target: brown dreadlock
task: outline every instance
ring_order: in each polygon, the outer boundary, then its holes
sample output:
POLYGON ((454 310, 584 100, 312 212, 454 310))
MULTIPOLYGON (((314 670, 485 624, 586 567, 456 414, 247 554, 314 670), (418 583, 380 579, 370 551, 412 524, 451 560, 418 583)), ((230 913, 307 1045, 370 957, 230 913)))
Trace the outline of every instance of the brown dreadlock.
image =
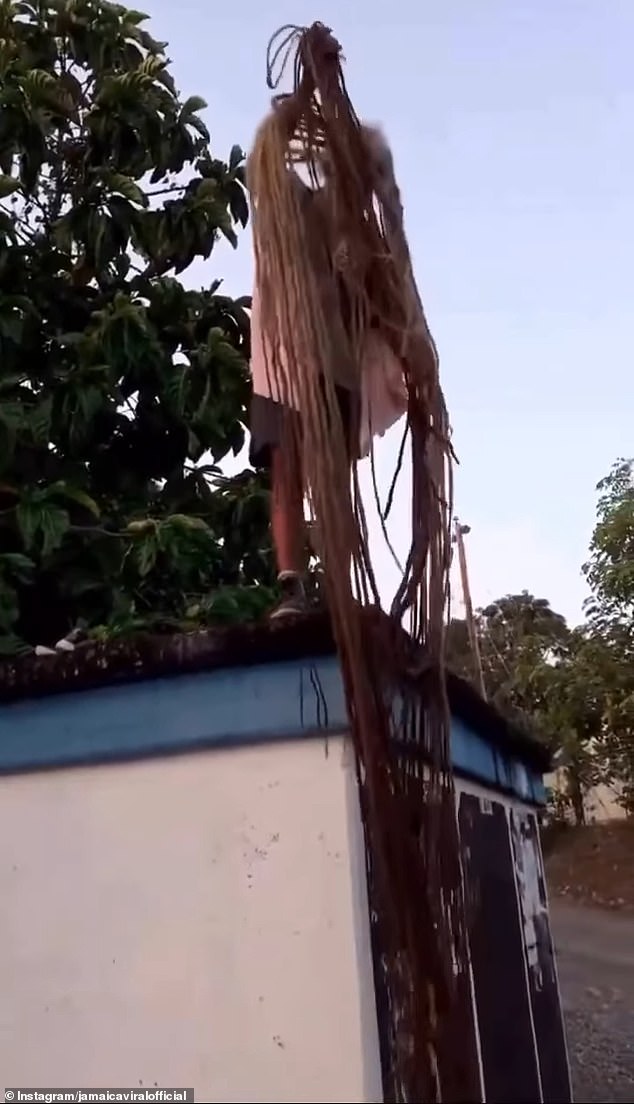
POLYGON ((436 1050, 440 1018, 451 1005, 455 973, 465 965, 464 914, 449 744, 449 720, 443 669, 444 622, 450 561, 451 473, 448 417, 439 381, 437 356, 414 281, 399 197, 389 155, 377 164, 375 135, 362 126, 347 95, 341 64, 341 50, 328 28, 317 22, 309 28, 283 27, 268 45, 268 84, 273 88, 294 49, 294 92, 273 100, 273 109, 258 131, 248 167, 262 326, 268 350, 267 369, 282 395, 288 386, 282 367, 282 351, 293 368, 293 383, 301 416, 301 432, 293 439, 302 463, 311 512, 319 530, 328 601, 343 672, 349 718, 356 755, 369 861, 375 873, 376 897, 386 948, 389 998, 395 1030, 395 1096, 399 1100, 421 1101, 442 1098, 436 1050), (350 470, 333 377, 332 316, 327 316, 314 263, 316 234, 325 232, 329 242, 344 242, 345 261, 337 273, 346 307, 345 342, 336 355, 350 363, 359 383, 364 339, 372 326, 400 359, 407 389, 412 471, 412 542, 390 615, 393 631, 382 622, 373 637, 367 631, 368 608, 380 605, 355 463, 350 470), (300 161, 321 203, 321 230, 310 223, 298 192, 293 165, 300 161), (424 801, 421 769, 415 786, 400 753, 416 748, 427 762, 424 801), (414 663, 427 672, 425 705, 405 687, 414 663), (400 626, 408 613, 412 643, 403 648, 400 626), (412 794, 419 802, 415 832, 411 827, 412 794), (327 184, 323 185, 324 157, 327 163, 327 184))

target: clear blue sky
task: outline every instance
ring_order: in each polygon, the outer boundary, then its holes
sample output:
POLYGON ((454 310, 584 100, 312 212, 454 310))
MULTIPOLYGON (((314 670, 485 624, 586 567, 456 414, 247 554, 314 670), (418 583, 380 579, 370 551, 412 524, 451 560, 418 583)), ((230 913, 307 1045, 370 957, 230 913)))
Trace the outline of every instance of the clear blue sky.
MULTIPOLYGON (((458 457, 456 512, 472 526, 468 549, 475 602, 480 604, 509 591, 532 589, 576 622, 586 593, 580 572, 594 521, 595 485, 617 456, 634 453, 634 0, 392 0, 352 0, 346 8, 327 0, 318 5, 302 0, 246 0, 221 6, 207 0, 148 0, 152 33, 168 42, 175 76, 182 93, 204 95, 215 154, 225 157, 234 142, 247 148, 269 101, 265 80, 265 50, 269 36, 281 23, 327 22, 344 45, 350 93, 361 117, 382 124, 393 149, 418 282, 440 352, 443 383, 453 423, 458 457)), ((221 249, 186 277, 198 286, 222 275, 230 293, 250 292, 252 265, 249 235, 245 234, 236 254, 221 249)), ((382 441, 377 462, 386 486, 400 438, 398 432, 382 441)), ((408 500, 404 484, 392 523, 395 544, 405 548, 408 500)), ((387 555, 377 540, 377 556, 386 590, 396 581, 387 555)))

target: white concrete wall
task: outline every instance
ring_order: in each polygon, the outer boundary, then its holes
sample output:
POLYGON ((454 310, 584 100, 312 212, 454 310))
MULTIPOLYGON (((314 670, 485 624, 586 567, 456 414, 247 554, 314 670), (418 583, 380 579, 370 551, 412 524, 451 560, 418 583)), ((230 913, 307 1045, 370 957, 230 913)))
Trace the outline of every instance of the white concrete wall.
POLYGON ((143 762, 0 778, 0 1084, 65 1086, 194 1086, 197 1101, 379 1102, 381 1089, 360 827, 353 769, 341 739, 330 739, 327 754, 322 740, 216 751, 143 762))

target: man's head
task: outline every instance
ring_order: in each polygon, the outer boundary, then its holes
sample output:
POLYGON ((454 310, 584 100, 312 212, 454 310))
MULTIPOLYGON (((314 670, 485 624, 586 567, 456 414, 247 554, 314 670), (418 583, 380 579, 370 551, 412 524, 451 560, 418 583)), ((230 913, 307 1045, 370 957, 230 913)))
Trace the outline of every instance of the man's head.
POLYGON ((319 22, 315 22, 303 32, 300 42, 299 50, 301 59, 304 64, 320 71, 336 70, 341 60, 342 54, 341 46, 332 33, 332 29, 319 22))
POLYGON ((305 94, 317 94, 320 98, 330 95, 340 87, 342 52, 340 44, 334 36, 330 28, 319 22, 315 22, 303 31, 298 45, 296 79, 296 89, 305 94))
MULTIPOLYGON (((326 95, 338 86, 341 73, 342 50, 331 29, 319 21, 308 27, 287 25, 279 29, 270 40, 267 53, 267 81, 269 88, 277 89, 290 57, 294 54, 294 93, 309 98, 319 89, 326 95)), ((275 97, 277 101, 287 99, 287 93, 275 97)))

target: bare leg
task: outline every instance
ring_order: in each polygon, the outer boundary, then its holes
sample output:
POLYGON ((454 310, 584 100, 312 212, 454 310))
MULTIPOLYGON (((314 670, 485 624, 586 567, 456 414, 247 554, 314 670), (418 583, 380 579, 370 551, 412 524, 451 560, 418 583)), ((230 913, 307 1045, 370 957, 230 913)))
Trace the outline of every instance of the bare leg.
POLYGON ((286 449, 278 446, 273 449, 271 475, 272 492, 271 505, 271 528, 279 573, 291 572, 301 575, 305 569, 305 553, 304 548, 306 534, 303 507, 303 489, 301 472, 286 449))
POLYGON ((303 508, 303 485, 299 463, 293 463, 294 450, 278 446, 273 450, 271 472, 272 493, 271 498, 271 528, 278 569, 281 601, 269 616, 274 620, 302 614, 308 609, 303 577, 306 569, 306 530, 303 508))

